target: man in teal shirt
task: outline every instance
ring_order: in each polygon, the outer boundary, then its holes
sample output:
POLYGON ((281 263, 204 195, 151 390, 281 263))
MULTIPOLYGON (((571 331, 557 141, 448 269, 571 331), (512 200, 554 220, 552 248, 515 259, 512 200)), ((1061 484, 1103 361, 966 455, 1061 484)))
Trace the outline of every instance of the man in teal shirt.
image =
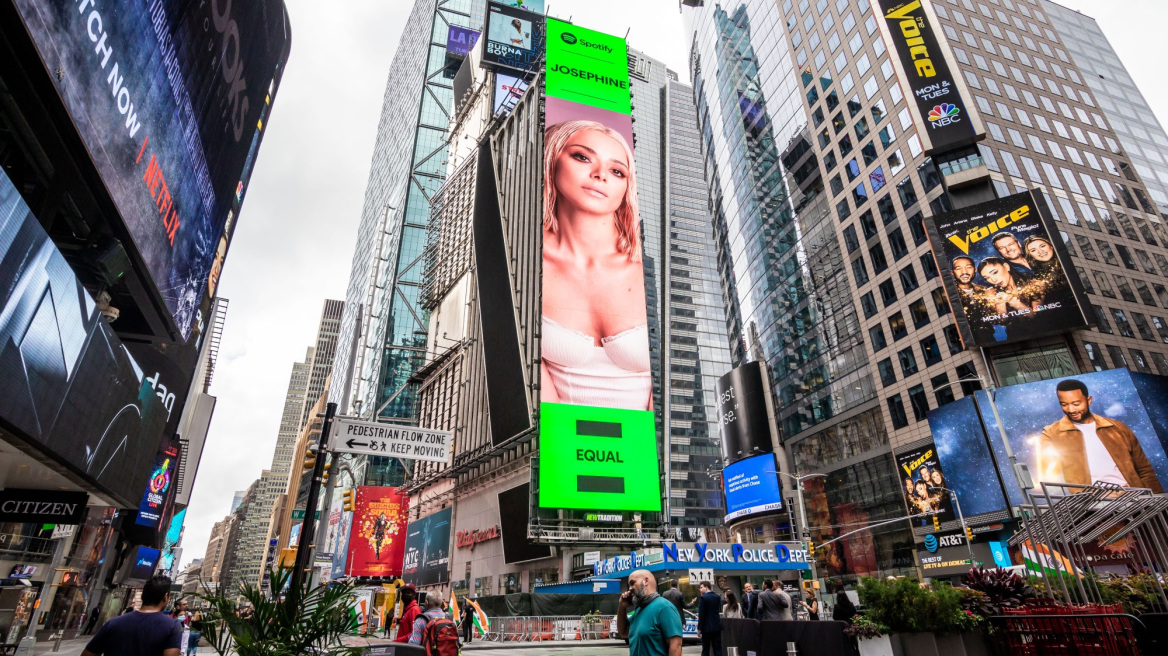
POLYGON ((682 656, 682 636, 683 628, 681 619, 672 604, 657 594, 656 578, 648 570, 636 570, 629 575, 629 589, 621 595, 617 615, 617 626, 620 637, 629 640, 630 656, 682 656), (631 620, 628 613, 631 609, 633 613, 631 620))

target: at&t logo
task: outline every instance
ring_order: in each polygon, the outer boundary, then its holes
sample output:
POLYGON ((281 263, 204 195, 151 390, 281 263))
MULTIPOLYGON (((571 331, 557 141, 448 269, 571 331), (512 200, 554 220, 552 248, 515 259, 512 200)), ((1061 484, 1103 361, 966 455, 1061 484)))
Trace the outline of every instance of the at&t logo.
POLYGON ((938 541, 936 536, 932 534, 928 534, 924 539, 924 543, 926 548, 929 553, 935 553, 938 548, 938 541))

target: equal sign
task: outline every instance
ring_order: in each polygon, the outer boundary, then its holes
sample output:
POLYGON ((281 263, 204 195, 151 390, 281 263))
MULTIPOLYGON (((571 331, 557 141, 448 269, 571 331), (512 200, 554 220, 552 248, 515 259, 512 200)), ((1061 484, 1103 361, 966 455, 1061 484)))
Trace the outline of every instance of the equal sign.
MULTIPOLYGON (((625 477, 611 476, 577 475, 577 492, 617 493, 622 495, 625 491, 625 477)), ((618 422, 611 422, 584 420, 576 420, 576 435, 583 437, 600 437, 621 439, 622 435, 622 425, 618 422)))

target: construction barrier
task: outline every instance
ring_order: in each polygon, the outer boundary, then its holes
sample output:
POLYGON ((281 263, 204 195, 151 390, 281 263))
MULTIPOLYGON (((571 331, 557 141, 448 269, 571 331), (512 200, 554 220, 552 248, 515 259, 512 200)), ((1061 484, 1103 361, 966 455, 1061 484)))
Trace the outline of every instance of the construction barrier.
POLYGON ((591 615, 587 621, 582 620, 581 616, 528 616, 491 618, 490 630, 484 638, 489 641, 502 642, 524 642, 569 641, 615 639, 613 631, 615 615, 591 615))

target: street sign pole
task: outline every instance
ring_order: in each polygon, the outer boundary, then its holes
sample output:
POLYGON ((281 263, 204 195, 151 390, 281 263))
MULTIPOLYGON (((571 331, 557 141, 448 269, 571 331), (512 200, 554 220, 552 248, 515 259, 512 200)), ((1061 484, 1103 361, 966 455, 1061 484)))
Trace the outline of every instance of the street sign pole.
POLYGON ((316 544, 309 544, 315 541, 314 528, 320 489, 323 482, 328 445, 337 404, 331 402, 327 404, 319 440, 316 460, 306 502, 305 514, 300 534, 300 540, 297 546, 296 557, 288 596, 290 604, 294 607, 299 603, 300 588, 306 572, 310 571, 312 553, 316 544))

